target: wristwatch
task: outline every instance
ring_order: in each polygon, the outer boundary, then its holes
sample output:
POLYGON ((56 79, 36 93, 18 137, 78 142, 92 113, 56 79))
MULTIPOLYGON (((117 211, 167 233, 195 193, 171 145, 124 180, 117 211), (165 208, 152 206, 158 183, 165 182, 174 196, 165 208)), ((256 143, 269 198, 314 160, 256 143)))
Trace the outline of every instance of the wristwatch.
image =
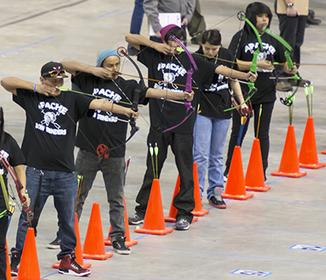
POLYGON ((287 6, 288 8, 292 8, 294 5, 294 3, 288 3, 287 6))

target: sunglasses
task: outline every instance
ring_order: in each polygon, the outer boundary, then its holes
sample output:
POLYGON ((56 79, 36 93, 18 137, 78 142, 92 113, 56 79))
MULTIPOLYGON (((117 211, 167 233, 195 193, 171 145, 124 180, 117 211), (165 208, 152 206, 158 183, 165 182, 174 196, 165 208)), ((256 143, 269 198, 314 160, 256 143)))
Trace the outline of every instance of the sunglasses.
POLYGON ((43 77, 54 77, 61 76, 65 76, 66 74, 65 70, 56 71, 54 70, 52 71, 51 71, 43 75, 43 77))

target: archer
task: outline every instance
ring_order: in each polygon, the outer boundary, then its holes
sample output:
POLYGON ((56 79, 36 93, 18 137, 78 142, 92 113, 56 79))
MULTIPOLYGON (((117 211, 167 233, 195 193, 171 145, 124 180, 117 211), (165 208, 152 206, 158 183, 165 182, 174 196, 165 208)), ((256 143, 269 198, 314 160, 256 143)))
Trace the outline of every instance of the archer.
MULTIPOLYGON (((59 229, 61 236, 61 250, 57 257, 60 261, 59 274, 72 274, 78 276, 85 276, 90 274, 89 269, 83 269, 75 260, 76 235, 74 230, 75 216, 75 205, 77 190, 77 175, 75 171, 73 150, 75 142, 76 122, 83 117, 87 116, 89 109, 107 111, 122 114, 131 117, 137 118, 139 113, 128 108, 117 105, 102 99, 96 99, 72 92, 61 91, 58 87, 63 86, 64 80, 67 76, 61 63, 53 62, 47 62, 41 69, 40 83, 36 84, 13 77, 2 78, 1 84, 5 89, 13 94, 13 101, 22 107, 26 113, 25 132, 22 145, 22 150, 25 157, 27 166, 26 171, 27 180, 26 185, 31 200, 30 209, 34 211, 35 203, 38 199, 40 211, 41 212, 49 196, 53 195, 55 207, 57 211, 59 220, 59 229)), ((21 214, 17 231, 16 245, 11 251, 16 257, 11 260, 11 271, 16 271, 19 263, 28 226, 24 221, 23 215, 21 214)))
MULTIPOLYGON (((176 163, 180 177, 180 193, 174 197, 174 205, 178 210, 176 217, 175 229, 180 230, 188 230, 193 217, 192 211, 195 205, 193 194, 194 185, 193 178, 193 129, 196 116, 193 108, 197 108, 200 96, 200 89, 195 89, 195 95, 193 100, 190 105, 183 107, 179 104, 152 99, 149 104, 151 127, 147 140, 148 143, 157 143, 159 149, 158 160, 158 174, 159 176, 167 155, 168 147, 170 144, 174 154, 176 163)), ((183 30, 178 26, 170 24, 160 30, 162 43, 156 43, 140 35, 134 34, 127 34, 126 41, 140 51, 138 55, 138 60, 148 68, 148 77, 162 82, 150 82, 150 86, 156 88, 171 88, 170 82, 186 85, 186 90, 190 90, 193 87, 200 87, 206 83, 210 83, 213 79, 214 74, 221 74, 227 77, 237 78, 245 80, 255 81, 257 74, 240 72, 223 66, 218 66, 205 60, 201 57, 197 55, 192 56, 185 51, 180 51, 180 41, 183 41, 185 37, 183 30), (196 71, 192 77, 193 70, 197 68, 201 71, 196 71)), ((134 216, 129 218, 129 224, 139 224, 143 222, 151 189, 152 182, 154 178, 153 170, 151 166, 151 156, 148 152, 147 159, 147 170, 145 174, 143 183, 137 196, 136 201, 139 205, 135 207, 136 212, 134 216)), ((172 89, 176 91, 183 91, 178 85, 172 89)))

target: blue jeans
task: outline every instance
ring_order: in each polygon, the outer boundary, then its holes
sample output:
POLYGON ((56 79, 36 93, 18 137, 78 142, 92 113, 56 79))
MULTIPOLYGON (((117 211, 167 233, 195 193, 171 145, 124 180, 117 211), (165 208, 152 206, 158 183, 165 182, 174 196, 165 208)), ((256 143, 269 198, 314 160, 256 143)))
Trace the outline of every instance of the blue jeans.
POLYGON ((130 26, 130 33, 133 34, 140 34, 144 12, 143 7, 143 0, 135 0, 135 3, 131 21, 130 26))
MULTIPOLYGON (((26 184, 26 188, 31 200, 30 209, 33 213, 36 200, 39 199, 40 215, 48 197, 53 194, 54 204, 58 214, 59 224, 59 229, 61 240, 61 251, 57 256, 60 261, 64 256, 73 252, 76 245, 76 237, 74 229, 75 217, 75 207, 77 191, 77 173, 69 173, 57 171, 41 170, 31 167, 27 167, 26 172, 27 183, 26 184)), ((22 212, 20 216, 18 226, 16 238, 16 247, 10 251, 15 251, 22 252, 27 231, 29 224, 25 223, 26 217, 26 213, 22 212)))
POLYGON ((208 180, 209 186, 207 190, 207 199, 209 200, 214 194, 215 187, 223 187, 223 156, 226 137, 230 121, 230 119, 222 119, 206 117, 198 114, 196 120, 194 131, 194 160, 197 164, 199 183, 201 191, 203 194, 205 186, 205 180, 207 165, 208 167, 208 180))

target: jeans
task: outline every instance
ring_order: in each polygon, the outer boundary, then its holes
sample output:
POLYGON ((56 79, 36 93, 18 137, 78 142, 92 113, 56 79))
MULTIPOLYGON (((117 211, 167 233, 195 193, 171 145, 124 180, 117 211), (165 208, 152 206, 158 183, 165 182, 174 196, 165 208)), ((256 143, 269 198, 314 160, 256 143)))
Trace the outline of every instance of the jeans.
POLYGON ((80 194, 77 207, 78 220, 80 218, 84 204, 89 192, 92 188, 93 182, 98 171, 101 171, 104 181, 107 194, 107 198, 110 208, 109 212, 110 214, 110 222, 112 229, 109 234, 112 243, 113 242, 125 234, 124 210, 125 212, 123 196, 124 192, 123 188, 124 184, 124 179, 125 161, 123 157, 113 158, 115 157, 104 158, 82 149, 80 149, 77 156, 76 163, 76 168, 79 175, 83 176, 83 180, 81 186, 80 194))
MULTIPOLYGON (((35 202, 39 199, 40 215, 48 197, 53 194, 54 204, 58 214, 59 224, 59 228, 61 239, 61 252, 57 255, 58 260, 62 259, 65 255, 70 254, 74 251, 76 244, 76 237, 74 228, 75 218, 75 206, 77 190, 77 172, 71 173, 57 171, 41 170, 31 167, 26 167, 26 176, 27 180, 26 187, 31 201, 29 209, 34 212, 35 202)), ((26 213, 22 212, 20 216, 18 226, 16 238, 16 247, 10 251, 15 251, 22 252, 29 223, 25 223, 26 217, 26 213)))
POLYGON ((6 254, 5 244, 6 242, 6 236, 8 224, 8 216, 3 216, 5 217, 0 218, 0 279, 7 279, 6 276, 7 263, 6 254))
POLYGON ((130 33, 133 34, 140 34, 140 32, 142 24, 144 12, 143 5, 143 0, 135 0, 135 3, 133 12, 130 25, 130 33))
MULTIPOLYGON (((260 122, 258 137, 260 141, 261 150, 263 166, 265 177, 266 180, 266 170, 268 166, 269 142, 269 131, 272 113, 274 106, 274 102, 267 103, 262 103, 262 112, 260 122)), ((232 125, 232 130, 230 139, 229 144, 226 164, 226 168, 223 175, 227 176, 228 174, 232 158, 234 147, 236 146, 241 122, 241 115, 237 112, 233 112, 232 125)), ((254 116, 254 131, 256 134, 257 128, 260 108, 260 104, 253 104, 254 116)), ((250 119, 248 119, 244 127, 240 143, 240 147, 246 134, 248 127, 250 119)))
POLYGON ((209 200, 214 194, 215 187, 223 187, 223 156, 226 138, 230 122, 230 119, 221 119, 208 117, 198 114, 196 120, 194 131, 194 160, 197 164, 199 184, 202 193, 204 192, 205 184, 206 170, 208 165, 208 181, 209 185, 207 191, 207 199, 209 200))
MULTIPOLYGON (((174 153, 176 165, 180 176, 180 191, 174 198, 173 205, 178 211, 176 217, 177 220, 184 218, 191 222, 193 218, 193 214, 190 212, 195 208, 194 193, 193 168, 193 158, 192 154, 193 144, 193 135, 190 133, 185 134, 169 132, 163 133, 160 132, 151 127, 147 140, 147 144, 151 143, 153 147, 156 142, 159 149, 158 158, 158 176, 159 178, 165 160, 167 156, 168 146, 170 145, 173 153, 174 153)), ((151 157, 150 153, 148 151, 147 158, 147 168, 141 188, 137 196, 136 201, 139 205, 135 209, 137 214, 144 218, 150 194, 152 183, 154 178, 151 157)))

